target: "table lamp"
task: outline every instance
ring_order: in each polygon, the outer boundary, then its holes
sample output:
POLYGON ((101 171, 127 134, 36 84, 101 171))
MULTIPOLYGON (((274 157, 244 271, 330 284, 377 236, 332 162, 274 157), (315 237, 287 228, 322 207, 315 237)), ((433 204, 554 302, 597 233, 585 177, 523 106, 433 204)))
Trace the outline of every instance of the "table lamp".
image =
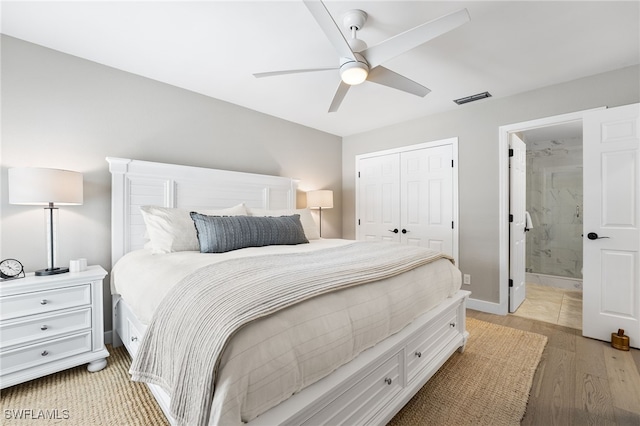
POLYGON ((333 208, 333 191, 329 190, 316 190, 312 191, 307 191, 307 207, 311 209, 319 209, 319 217, 320 221, 319 232, 321 237, 322 219, 322 209, 333 208))
POLYGON ((36 271, 34 275, 53 275, 68 272, 70 268, 56 267, 57 235, 57 205, 81 205, 83 201, 83 178, 81 173, 72 171, 44 168, 10 168, 8 171, 9 203, 19 205, 45 205, 45 216, 47 227, 47 246, 48 268, 36 271))

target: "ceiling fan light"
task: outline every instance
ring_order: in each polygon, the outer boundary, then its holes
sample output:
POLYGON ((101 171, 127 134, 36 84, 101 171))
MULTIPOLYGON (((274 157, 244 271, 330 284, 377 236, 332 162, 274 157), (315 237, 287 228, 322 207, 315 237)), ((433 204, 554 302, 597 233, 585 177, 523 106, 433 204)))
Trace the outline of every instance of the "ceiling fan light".
POLYGON ((351 85, 355 85, 363 83, 366 79, 368 75, 368 68, 365 64, 358 62, 350 62, 343 65, 340 72, 342 81, 347 84, 351 85))

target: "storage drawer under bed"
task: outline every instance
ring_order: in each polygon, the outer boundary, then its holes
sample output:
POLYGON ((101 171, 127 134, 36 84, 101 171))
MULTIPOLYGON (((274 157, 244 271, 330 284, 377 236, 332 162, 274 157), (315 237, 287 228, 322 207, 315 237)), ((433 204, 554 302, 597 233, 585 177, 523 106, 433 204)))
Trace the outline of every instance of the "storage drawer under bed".
POLYGON ((146 330, 146 326, 141 323, 135 316, 124 300, 118 297, 115 303, 114 308, 115 315, 114 320, 114 332, 116 332, 132 357, 135 357, 137 353, 144 334, 146 330))
POLYGON ((445 314, 407 343, 405 364, 407 369, 407 379, 410 383, 420 370, 426 366, 431 359, 459 334, 457 323, 457 315, 456 310, 445 314))
POLYGON ((403 379, 402 362, 403 352, 400 351, 389 358, 370 373, 343 392, 331 403, 306 420, 302 425, 318 425, 318 419, 322 419, 322 423, 331 424, 343 424, 347 425, 362 424, 371 413, 372 408, 382 406, 385 400, 389 400, 403 388, 403 379))

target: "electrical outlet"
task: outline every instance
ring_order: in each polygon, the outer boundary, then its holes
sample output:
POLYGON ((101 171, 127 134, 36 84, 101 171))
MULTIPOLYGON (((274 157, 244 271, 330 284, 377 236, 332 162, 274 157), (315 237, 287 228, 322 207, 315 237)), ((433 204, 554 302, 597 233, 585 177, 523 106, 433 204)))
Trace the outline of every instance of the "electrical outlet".
POLYGON ((463 274, 463 284, 470 285, 471 283, 471 279, 470 274, 463 274))

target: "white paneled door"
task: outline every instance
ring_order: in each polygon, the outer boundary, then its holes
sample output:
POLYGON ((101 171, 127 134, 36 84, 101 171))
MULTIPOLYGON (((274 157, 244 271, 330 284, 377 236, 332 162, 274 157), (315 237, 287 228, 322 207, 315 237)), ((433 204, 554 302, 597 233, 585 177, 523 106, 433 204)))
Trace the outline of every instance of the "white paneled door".
POLYGON ((611 333, 624 329, 632 347, 640 348, 640 104, 595 111, 584 115, 584 201, 583 336, 607 341, 611 341, 611 333))
POLYGON ((359 213, 358 239, 367 240, 400 241, 399 227, 400 223, 400 190, 399 153, 365 158, 359 161, 358 197, 359 213))
POLYGON ((454 149, 452 144, 441 144, 434 146, 395 152, 374 153, 359 157, 357 161, 358 176, 357 193, 357 238, 369 240, 386 240, 428 247, 448 254, 455 258, 457 254, 456 234, 453 229, 455 221, 455 185, 453 161, 454 149))
POLYGON ((423 246, 452 255, 453 247, 452 229, 453 213, 453 187, 452 148, 450 144, 436 147, 405 152, 400 154, 401 207, 401 241, 409 244, 423 246))
POLYGON ((509 161, 510 185, 510 218, 509 235, 510 239, 509 272, 509 312, 515 312, 526 298, 525 269, 525 226, 526 190, 526 145, 522 139, 515 134, 511 134, 509 143, 510 153, 509 161))

